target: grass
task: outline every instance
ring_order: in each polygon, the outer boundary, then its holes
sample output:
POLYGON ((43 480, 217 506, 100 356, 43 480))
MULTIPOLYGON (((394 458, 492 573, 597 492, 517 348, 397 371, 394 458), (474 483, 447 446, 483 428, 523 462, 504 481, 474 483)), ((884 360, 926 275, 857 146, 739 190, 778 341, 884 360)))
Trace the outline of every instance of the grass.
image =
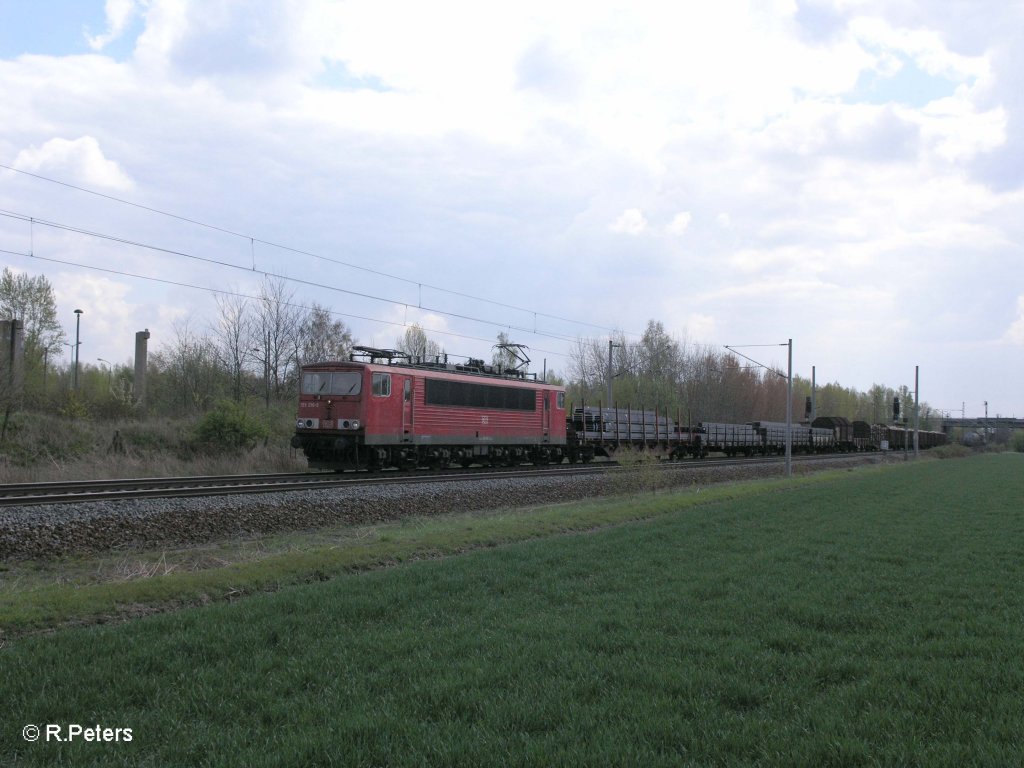
MULTIPOLYGON (((0 444, 0 483, 36 482, 155 476, 179 476, 304 471, 308 466, 301 452, 289 447, 289 432, 277 429, 254 448, 227 450, 203 444, 195 437, 196 420, 191 418, 152 418, 114 421, 66 418, 52 414, 18 412, 13 415, 6 440, 0 444)), ((260 416, 280 427, 281 420, 275 410, 274 415, 260 416)))
MULTIPOLYGON (((173 765, 1013 765, 1024 755, 1024 646, 1021 539, 1024 529, 1024 457, 1006 454, 814 478, 785 486, 741 486, 735 496, 695 505, 686 496, 664 495, 556 510, 601 510, 612 523, 616 507, 648 520, 572 535, 559 535, 339 577, 239 600, 124 623, 19 639, 0 652, 1 761, 6 764, 173 765), (26 743, 19 736, 25 723, 80 723, 133 728, 130 744, 26 743)), ((452 518, 431 533, 451 542, 468 522, 452 518)), ((399 528, 381 537, 383 545, 403 539, 399 528)))
MULTIPOLYGON (((410 517, 394 523, 340 527, 227 541, 172 550, 125 552, 34 561, 11 561, 0 565, 0 639, 74 623, 106 621, 192 604, 204 604, 394 564, 463 553, 468 550, 623 523, 727 499, 737 499, 788 486, 786 481, 776 480, 691 489, 687 494, 649 496, 643 505, 625 504, 619 499, 521 509, 502 509, 424 517, 410 517)), ((829 477, 820 475, 794 482, 821 482, 829 477)), ((623 488, 637 492, 631 482, 623 488)))

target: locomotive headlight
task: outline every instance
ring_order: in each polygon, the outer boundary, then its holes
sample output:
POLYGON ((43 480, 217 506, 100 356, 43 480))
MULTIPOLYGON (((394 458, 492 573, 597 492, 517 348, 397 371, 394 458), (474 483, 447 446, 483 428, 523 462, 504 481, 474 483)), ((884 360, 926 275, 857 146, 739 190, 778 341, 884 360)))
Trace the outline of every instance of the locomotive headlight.
POLYGON ((319 427, 318 426, 319 419, 305 419, 299 418, 296 423, 297 428, 303 428, 307 429, 319 427))
POLYGON ((351 423, 351 429, 356 430, 360 428, 360 422, 357 420, 353 420, 351 423))

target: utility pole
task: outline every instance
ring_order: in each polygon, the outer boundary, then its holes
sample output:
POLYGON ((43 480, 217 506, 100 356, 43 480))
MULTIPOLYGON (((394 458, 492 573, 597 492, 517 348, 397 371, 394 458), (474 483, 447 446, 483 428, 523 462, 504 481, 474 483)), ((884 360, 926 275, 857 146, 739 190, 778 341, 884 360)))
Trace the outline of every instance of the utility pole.
POLYGON ((612 388, 613 380, 613 348, 623 346, 620 344, 615 344, 610 337, 608 345, 607 386, 607 400, 604 407, 611 408, 613 400, 612 388))
POLYGON ((915 460, 918 460, 920 456, 919 451, 919 413, 920 409, 919 404, 919 366, 915 366, 915 392, 914 415, 914 446, 915 460))
POLYGON ((811 406, 810 420, 812 424, 816 418, 816 366, 812 366, 812 383, 811 406))
POLYGON ((83 310, 79 309, 75 309, 74 312, 76 315, 76 337, 74 361, 73 389, 77 391, 78 387, 79 358, 80 340, 80 320, 83 310))
POLYGON ((792 339, 788 339, 788 364, 787 387, 787 419, 786 442, 786 473, 787 477, 792 477, 792 339))

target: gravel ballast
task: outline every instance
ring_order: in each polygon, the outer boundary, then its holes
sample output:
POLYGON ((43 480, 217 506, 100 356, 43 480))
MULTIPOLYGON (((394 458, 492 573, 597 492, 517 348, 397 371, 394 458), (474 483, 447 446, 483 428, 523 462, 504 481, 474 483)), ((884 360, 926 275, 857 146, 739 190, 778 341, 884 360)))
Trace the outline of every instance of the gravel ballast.
MULTIPOLYGON (((45 558, 106 551, 197 544, 240 536, 250 536, 349 524, 372 524, 401 518, 565 502, 644 489, 701 486, 736 480, 780 477, 782 465, 753 463, 748 465, 707 467, 697 465, 629 477, 621 471, 593 474, 484 479, 459 482, 429 481, 404 485, 363 486, 260 494, 116 501, 17 507, 0 509, 0 558, 45 558)), ((793 464, 796 474, 886 461, 881 455, 872 454, 793 464)))

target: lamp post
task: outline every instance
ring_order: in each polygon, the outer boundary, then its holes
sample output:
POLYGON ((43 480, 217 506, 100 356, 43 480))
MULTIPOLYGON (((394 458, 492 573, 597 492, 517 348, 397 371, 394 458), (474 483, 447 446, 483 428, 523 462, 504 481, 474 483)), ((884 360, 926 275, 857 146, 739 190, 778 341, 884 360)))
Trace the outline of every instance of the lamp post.
POLYGON ((79 355, 80 339, 80 320, 83 310, 79 309, 75 309, 74 312, 76 315, 76 334, 74 370, 73 385, 76 392, 78 388, 79 355))
POLYGON ((102 358, 97 358, 97 361, 106 364, 108 368, 108 389, 112 384, 112 363, 109 361, 102 358))

